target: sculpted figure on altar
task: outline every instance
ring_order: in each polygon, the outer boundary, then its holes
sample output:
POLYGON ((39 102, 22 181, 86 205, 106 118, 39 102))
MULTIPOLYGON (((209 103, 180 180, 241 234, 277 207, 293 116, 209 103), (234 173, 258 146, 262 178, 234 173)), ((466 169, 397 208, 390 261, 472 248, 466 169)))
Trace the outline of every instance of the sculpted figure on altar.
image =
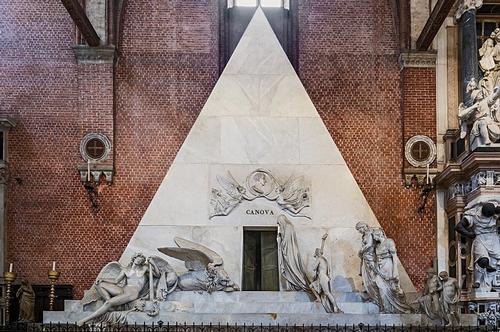
POLYGON ((462 219, 456 226, 455 230, 462 235, 472 240, 472 245, 471 250, 472 258, 470 261, 469 270, 474 272, 474 280, 473 287, 487 292, 492 290, 492 282, 495 277, 500 264, 500 237, 498 233, 498 223, 500 216, 500 207, 498 201, 480 201, 470 206, 466 206, 466 210, 462 219))
POLYGON ((475 81, 471 81, 469 84, 468 90, 474 103, 472 106, 466 108, 462 102, 459 107, 459 116, 461 128, 461 138, 465 138, 467 134, 468 126, 472 124, 472 128, 470 131, 470 143, 471 147, 480 146, 486 146, 499 140, 500 138, 500 124, 497 118, 498 106, 497 102, 500 96, 500 87, 495 87, 492 93, 487 95, 484 90, 477 88, 475 81))

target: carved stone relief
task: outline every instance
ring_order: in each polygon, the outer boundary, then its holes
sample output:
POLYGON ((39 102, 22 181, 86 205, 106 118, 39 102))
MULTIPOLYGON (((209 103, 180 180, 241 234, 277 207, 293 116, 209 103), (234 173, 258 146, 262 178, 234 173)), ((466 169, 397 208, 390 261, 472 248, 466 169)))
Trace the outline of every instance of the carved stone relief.
POLYGON ((210 208, 209 217, 210 219, 216 216, 228 216, 242 201, 252 201, 258 198, 264 198, 270 201, 276 202, 280 209, 292 216, 311 218, 303 210, 310 206, 310 189, 306 184, 303 176, 291 176, 283 183, 273 176, 270 171, 263 169, 257 169, 249 174, 242 184, 235 179, 229 170, 225 176, 216 175, 217 181, 221 188, 212 188, 210 196, 210 208))
POLYGON ((448 199, 452 199, 460 196, 464 196, 482 187, 494 187, 500 185, 500 171, 481 171, 471 176, 469 180, 465 182, 456 183, 448 188, 448 199))

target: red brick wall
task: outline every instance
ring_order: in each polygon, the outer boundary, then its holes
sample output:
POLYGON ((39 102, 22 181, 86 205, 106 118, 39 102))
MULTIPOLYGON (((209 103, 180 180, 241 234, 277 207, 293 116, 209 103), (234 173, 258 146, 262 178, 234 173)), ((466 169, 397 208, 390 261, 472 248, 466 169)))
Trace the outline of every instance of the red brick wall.
POLYGON ((91 129, 106 133, 112 139, 112 73, 110 65, 77 65, 72 50, 75 32, 71 19, 59 0, 17 2, 0 1, 0 112, 14 117, 19 123, 10 136, 10 163, 11 175, 8 185, 7 217, 8 223, 8 262, 14 262, 15 270, 35 283, 48 283, 47 272, 53 260, 57 260, 59 269, 63 271, 60 282, 74 284, 77 298, 91 284, 102 266, 120 256, 217 79, 218 69, 218 30, 216 1, 154 1, 128 0, 124 10, 120 59, 116 70, 115 163, 116 172, 113 186, 104 188, 100 199, 101 209, 97 215, 92 214, 88 198, 75 167, 82 162, 79 152, 80 139, 91 129))
POLYGON ((417 212, 420 201, 420 191, 415 189, 405 189, 402 174, 404 158, 404 140, 408 135, 425 134, 435 138, 435 82, 433 69, 411 69, 406 72, 404 86, 398 60, 398 37, 394 31, 395 24, 391 12, 390 1, 373 0, 363 1, 339 0, 303 0, 299 8, 300 72, 301 79, 379 221, 389 237, 395 238, 400 258, 417 287, 421 287, 425 276, 424 272, 431 265, 436 253, 435 212, 434 197, 430 197, 425 216, 421 218, 417 212), (405 133, 403 137, 403 123, 402 100, 404 96, 405 133))
MULTIPOLYGON (((115 172, 114 185, 105 188, 101 196, 101 211, 96 215, 92 215, 88 198, 80 182, 76 167, 81 161, 78 144, 88 127, 97 126, 109 131, 109 111, 95 116, 101 106, 107 111, 112 105, 108 97, 112 84, 109 66, 91 66, 83 68, 76 64, 71 48, 75 32, 70 18, 59 0, 17 2, 0 1, 0 113, 14 116, 19 123, 10 136, 10 176, 7 207, 9 261, 14 262, 16 271, 37 283, 48 282, 46 274, 52 260, 57 260, 59 268, 63 271, 61 282, 75 284, 77 298, 91 284, 103 264, 120 256, 217 79, 218 67, 218 28, 216 0, 162 1, 128 0, 124 12, 121 41, 122 48, 115 76, 116 110, 114 121, 115 172)), ((434 212, 421 219, 416 212, 419 201, 419 191, 404 189, 401 173, 403 165, 403 136, 401 103, 402 89, 411 92, 413 84, 402 86, 397 51, 398 43, 388 1, 372 0, 363 2, 319 0, 303 0, 300 7, 300 73, 306 87, 377 216, 389 235, 396 240, 401 258, 413 279, 419 284, 435 253, 434 212)), ((416 94, 407 117, 416 112, 432 112, 433 104, 426 99, 424 108, 419 108, 419 100, 416 94)), ((435 211, 431 203, 427 211, 435 211)))

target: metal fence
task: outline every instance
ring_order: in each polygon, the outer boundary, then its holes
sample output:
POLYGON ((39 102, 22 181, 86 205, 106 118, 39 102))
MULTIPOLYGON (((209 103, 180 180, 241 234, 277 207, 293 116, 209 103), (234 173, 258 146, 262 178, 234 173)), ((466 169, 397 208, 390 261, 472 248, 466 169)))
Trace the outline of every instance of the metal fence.
POLYGON ((483 326, 457 327, 421 326, 370 326, 361 324, 355 325, 302 326, 296 325, 291 326, 269 325, 211 325, 162 324, 146 325, 87 325, 80 327, 70 323, 66 324, 15 324, 8 326, 0 326, 0 331, 17 332, 407 332, 463 332, 486 331, 500 331, 496 328, 483 326))

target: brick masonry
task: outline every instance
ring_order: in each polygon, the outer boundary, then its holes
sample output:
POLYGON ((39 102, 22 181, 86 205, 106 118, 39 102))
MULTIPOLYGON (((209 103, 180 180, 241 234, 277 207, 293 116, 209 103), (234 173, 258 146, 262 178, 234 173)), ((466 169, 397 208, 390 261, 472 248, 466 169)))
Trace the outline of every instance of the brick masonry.
MULTIPOLYGON (((113 83, 112 69, 107 65, 84 67, 76 64, 72 50, 75 32, 70 18, 59 0, 18 2, 0 1, 0 112, 14 117, 19 122, 9 138, 11 178, 8 183, 7 219, 8 233, 8 262, 13 262, 18 273, 36 283, 48 283, 46 274, 52 260, 57 260, 62 276, 60 282, 75 284, 75 297, 81 297, 105 263, 120 256, 215 83, 218 75, 218 12, 216 0, 162 1, 128 0, 124 12, 119 63, 115 70, 115 116, 109 119, 113 83), (87 194, 81 185, 76 165, 82 162, 79 152, 79 144, 84 132, 96 125, 112 132, 114 122, 114 185, 102 188, 100 213, 92 214, 87 194)), ((433 71, 416 69, 401 72, 398 62, 398 39, 388 1, 303 0, 299 7, 300 76, 365 195, 388 235, 396 240, 400 257, 417 286, 422 286, 425 269, 430 266, 436 250, 434 197, 430 198, 426 214, 422 219, 416 212, 420 199, 418 189, 404 189, 402 176, 404 139, 415 133, 435 134, 433 71)))

